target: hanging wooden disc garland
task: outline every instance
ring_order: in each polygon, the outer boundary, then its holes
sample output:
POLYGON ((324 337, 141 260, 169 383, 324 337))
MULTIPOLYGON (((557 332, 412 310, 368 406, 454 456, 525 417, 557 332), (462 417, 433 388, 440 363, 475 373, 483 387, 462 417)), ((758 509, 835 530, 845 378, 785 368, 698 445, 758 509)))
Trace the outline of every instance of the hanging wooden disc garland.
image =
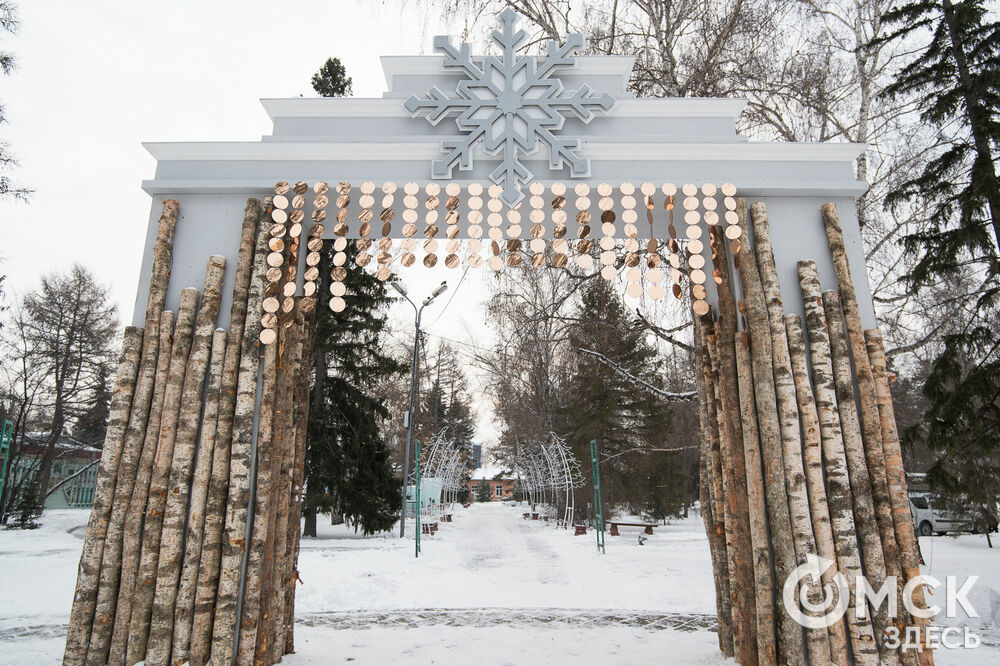
POLYGON ((399 262, 405 267, 411 267, 416 261, 414 251, 417 245, 416 239, 418 214, 416 209, 418 204, 416 195, 419 191, 419 187, 416 183, 410 182, 403 185, 403 201, 404 209, 402 214, 403 224, 401 231, 404 238, 401 245, 403 252, 399 262))

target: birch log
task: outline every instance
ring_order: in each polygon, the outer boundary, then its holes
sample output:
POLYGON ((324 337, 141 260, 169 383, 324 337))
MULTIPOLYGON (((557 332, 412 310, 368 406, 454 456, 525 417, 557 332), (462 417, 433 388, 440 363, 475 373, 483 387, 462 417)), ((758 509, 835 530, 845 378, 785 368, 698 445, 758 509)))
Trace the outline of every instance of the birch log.
POLYGON ((267 224, 272 209, 271 201, 268 197, 263 205, 261 228, 256 241, 253 272, 248 291, 246 322, 241 351, 234 418, 227 501, 216 605, 214 609, 211 654, 211 663, 230 664, 233 657, 237 628, 237 606, 244 554, 247 546, 246 535, 250 494, 250 470, 256 407, 256 399, 260 357, 261 306, 265 279, 268 232, 267 224))
POLYGON ((301 312, 296 308, 294 323, 287 330, 289 334, 286 343, 286 365, 284 369, 285 383, 279 383, 279 426, 281 459, 277 466, 278 475, 277 500, 274 539, 273 570, 271 588, 271 604, 266 613, 266 625, 268 629, 265 637, 258 636, 258 645, 255 661, 270 666, 281 658, 284 647, 284 630, 282 626, 285 615, 285 596, 288 573, 286 569, 289 515, 293 480, 293 468, 295 453, 295 433, 297 424, 294 420, 295 383, 298 379, 298 371, 303 349, 303 322, 301 312))
MULTIPOLYGON (((857 539, 851 486, 840 418, 838 410, 829 331, 824 310, 816 265, 814 261, 800 261, 797 265, 809 340, 809 349, 826 478, 827 495, 839 569, 848 580, 851 597, 850 608, 856 608, 856 583, 863 574, 857 539)), ((852 611, 847 616, 847 628, 856 664, 875 666, 880 662, 870 615, 861 620, 852 611)))
POLYGON ((143 660, 145 656, 154 591, 168 481, 176 433, 176 429, 186 362, 191 347, 193 326, 199 293, 196 289, 189 288, 182 290, 165 391, 157 446, 150 483, 142 539, 142 546, 130 621, 125 663, 131 665, 143 660))
MULTIPOLYGON (((726 587, 729 593, 727 606, 728 612, 727 619, 731 625, 734 656, 738 654, 737 635, 743 625, 740 608, 734 602, 740 582, 738 577, 740 572, 734 557, 737 539, 734 533, 735 520, 732 516, 729 501, 729 486, 732 482, 731 466, 726 456, 733 447, 730 441, 730 431, 727 420, 728 415, 724 405, 724 398, 721 391, 719 351, 719 334, 712 334, 707 341, 712 370, 713 396, 718 425, 720 455, 719 460, 721 500, 725 516, 724 531, 727 555, 726 568, 722 573, 728 580, 726 587)), ((749 524, 747 524, 747 538, 749 538, 749 524)), ((746 548, 751 548, 748 540, 746 548)))
POLYGON ((185 536, 183 561, 174 612, 174 627, 171 663, 186 663, 190 661, 190 644, 194 603, 203 543, 207 498, 216 442, 219 403, 223 364, 226 351, 227 331, 220 328, 213 333, 207 388, 196 461, 192 480, 185 536))
MULTIPOLYGON (((821 574, 824 585, 832 585, 839 569, 836 564, 837 557, 826 492, 824 484, 822 448, 819 419, 809 377, 808 364, 801 320, 798 315, 786 315, 785 322, 792 370, 803 435, 803 458, 818 555, 832 564, 821 574)), ((841 666, 850 664, 845 625, 843 619, 828 627, 832 662, 841 666)))
MULTIPOLYGON (((780 589, 796 567, 796 558, 784 478, 784 461, 774 382, 770 329, 764 293, 756 263, 751 256, 740 257, 739 268, 742 280, 744 306, 751 346, 751 363, 759 434, 764 472, 764 479, 776 588, 780 589)), ((804 647, 801 627, 791 618, 782 604, 777 604, 777 635, 779 659, 783 656, 790 663, 804 663, 804 647)), ((736 212, 744 240, 749 238, 745 199, 738 199, 736 212)), ((724 257, 725 239, 718 228, 713 226, 711 231, 719 237, 719 254, 724 257)))
POLYGON ((751 355, 748 336, 744 331, 736 336, 736 358, 739 387, 739 398, 746 468, 748 500, 755 586, 758 656, 761 664, 777 664, 774 607, 774 585, 767 522, 767 513, 762 472, 762 464, 754 396, 751 355))
MULTIPOLYGON (((784 474, 796 559, 799 565, 806 564, 809 556, 817 553, 802 458, 802 444, 799 415, 784 320, 784 309, 770 237, 770 229, 766 206, 763 202, 755 202, 750 206, 751 219, 754 233, 753 244, 757 267, 764 294, 770 332, 773 374, 785 474, 784 474)), ((831 663, 830 645, 825 628, 807 628, 805 632, 809 661, 812 666, 831 663)), ((803 582, 813 603, 818 605, 822 599, 821 582, 808 577, 803 582)))
POLYGON ((697 317, 695 320, 700 383, 699 399, 703 456, 705 460, 705 476, 708 481, 707 496, 710 501, 706 524, 712 558, 716 595, 720 649, 727 658, 734 656, 728 562, 726 554, 726 538, 721 463, 719 455, 719 426, 716 412, 714 379, 708 341, 714 331, 714 325, 697 317))
POLYGON ((147 423, 142 452, 135 482, 125 519, 121 566, 121 579, 115 613, 115 621, 109 649, 108 664, 121 665, 125 660, 128 632, 142 540, 142 526, 158 438, 164 397, 173 342, 174 312, 164 311, 160 318, 159 347, 153 393, 147 423))
POLYGON ((229 478, 229 471, 238 376, 247 314, 247 299, 254 262, 254 247, 258 220, 261 212, 259 199, 249 198, 246 205, 235 275, 226 352, 222 373, 216 443, 206 507, 204 539, 198 573, 190 651, 191 662, 196 666, 204 666, 208 661, 211 648, 211 630, 218 585, 222 538, 229 478))
POLYGON ((305 316, 302 360, 299 366, 299 376, 296 382, 295 419, 296 424, 294 470, 291 508, 288 529, 288 573, 286 577, 287 592, 283 622, 284 634, 283 653, 289 654, 294 652, 294 606, 296 586, 299 580, 297 565, 300 541, 300 523, 302 506, 305 460, 310 402, 309 397, 313 337, 315 326, 315 309, 305 316))
POLYGON ((246 570, 244 596, 239 626, 237 662, 238 666, 249 666, 253 663, 260 612, 261 593, 265 551, 269 530, 272 526, 271 516, 274 492, 274 451, 273 440, 274 406, 278 359, 278 343, 266 345, 263 353, 261 393, 256 450, 256 489, 254 501, 254 514, 246 570))
MULTIPOLYGON (((88 651, 99 587, 105 541, 114 503, 113 497, 109 497, 109 504, 92 506, 92 517, 97 509, 96 519, 89 526, 80 564, 77 587, 70 619, 64 661, 67 665, 84 663, 88 651)), ((156 337, 160 315, 164 307, 171 266, 173 244, 179 208, 178 202, 168 198, 163 203, 153 250, 150 285, 147 301, 140 359, 146 357, 146 349, 151 342, 148 338, 156 337)), ((125 439, 119 442, 112 442, 110 448, 114 453, 114 477, 109 480, 113 486, 117 486, 117 470, 122 447, 125 439)), ((132 395, 128 411, 122 417, 130 420, 132 395)), ((126 436, 123 429, 121 436, 126 436)))
POLYGON ((104 541, 112 510, 118 463, 127 425, 137 377, 144 329, 126 326, 110 405, 105 443, 99 467, 93 503, 78 569, 78 576, 68 630, 63 663, 77 665, 84 663, 88 646, 97 594, 104 541))
POLYGON ((719 366, 719 392, 722 398, 723 422, 727 436, 722 437, 724 482, 727 499, 727 527, 732 523, 733 543, 726 543, 735 576, 731 590, 734 614, 734 636, 737 660, 744 666, 750 666, 757 663, 757 650, 752 551, 750 535, 745 457, 738 399, 739 394, 735 353, 735 340, 737 324, 737 310, 731 287, 725 251, 725 239, 718 227, 712 226, 710 230, 720 258, 715 267, 721 282, 718 286, 719 326, 718 354, 719 366))
MULTIPOLYGON (((871 485, 854 398, 855 393, 846 332, 843 321, 839 291, 832 290, 821 293, 829 334, 837 401, 851 486, 855 521, 861 548, 863 566, 868 584, 880 590, 886 579, 885 561, 882 549, 882 541, 872 499, 871 485)), ((898 663, 898 654, 883 647, 884 631, 892 624, 888 615, 887 604, 883 603, 872 612, 876 640, 883 663, 888 664, 898 663)))
POLYGON ((211 256, 207 263, 201 304, 197 315, 192 343, 185 370, 161 536, 155 588, 146 658, 146 666, 164 666, 170 662, 175 605, 184 547, 184 532, 188 509, 198 432, 213 333, 218 314, 226 261, 223 256, 211 256))
MULTIPOLYGON (((898 581, 902 581, 902 572, 892 513, 892 504, 889 494, 883 449, 881 421, 877 403, 877 391, 870 363, 852 276, 836 206, 830 202, 821 207, 823 221, 838 283, 841 304, 847 331, 847 342, 849 346, 856 380, 862 440, 870 479, 873 504, 880 535, 886 573, 898 581)), ((897 603, 897 608, 902 608, 902 603, 897 603)))
MULTIPOLYGON (((869 329, 864 332, 869 357, 876 387, 886 471, 896 537, 900 550, 900 557, 903 574, 907 581, 920 575, 920 557, 912 517, 898 433, 889 385, 886 359, 881 332, 877 329, 869 329)), ((923 586, 916 586, 912 593, 912 599, 916 608, 927 609, 923 586)), ((918 662, 927 666, 933 663, 933 652, 928 648, 917 654, 918 662)), ((930 623, 927 619, 913 617, 914 624, 923 627, 930 623)))

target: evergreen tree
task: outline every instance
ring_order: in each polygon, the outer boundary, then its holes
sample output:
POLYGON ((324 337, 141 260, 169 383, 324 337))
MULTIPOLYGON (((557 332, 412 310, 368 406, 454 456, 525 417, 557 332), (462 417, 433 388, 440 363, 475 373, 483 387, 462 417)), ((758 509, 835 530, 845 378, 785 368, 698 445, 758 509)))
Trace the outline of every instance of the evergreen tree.
POLYGON ((479 482, 475 487, 475 498, 477 502, 491 502, 491 484, 485 479, 479 482))
MULTIPOLYGON (((649 509, 659 518, 677 512, 684 503, 684 481, 690 473, 676 462, 677 454, 653 450, 663 446, 670 428, 670 416, 666 404, 651 392, 638 386, 589 355, 577 354, 577 363, 568 380, 564 404, 559 413, 559 433, 565 437, 577 460, 590 461, 590 442, 597 438, 599 444, 602 488, 608 506, 623 505, 636 513, 649 509)), ((644 331, 632 325, 622 299, 607 281, 595 278, 582 289, 582 299, 575 318, 577 323, 571 335, 571 345, 576 350, 585 349, 601 353, 635 376, 659 386, 661 372, 656 350, 646 343, 644 331)), ((577 506, 586 506, 590 489, 578 489, 577 506)))
MULTIPOLYGON (((386 285, 353 262, 358 253, 354 245, 347 245, 346 283, 349 306, 340 313, 329 310, 326 286, 319 291, 324 295, 317 308, 313 355, 314 379, 312 387, 305 473, 307 522, 314 522, 316 511, 329 511, 349 519, 366 534, 390 529, 396 519, 399 486, 391 465, 391 453, 379 428, 379 421, 389 415, 384 398, 376 389, 385 377, 402 372, 404 366, 384 352, 382 338, 387 324, 385 310, 391 301, 386 285)), ((333 243, 326 243, 322 254, 320 275, 328 275, 334 256, 333 243)))
POLYGON ((906 439, 935 448, 940 454, 928 473, 936 488, 992 514, 1000 491, 1000 335, 997 330, 1000 277, 1000 186, 997 179, 995 151, 1000 139, 1000 23, 993 20, 983 1, 925 0, 902 5, 883 15, 884 22, 898 27, 885 40, 930 36, 925 45, 885 91, 892 96, 912 95, 917 100, 923 122, 939 128, 948 146, 930 160, 922 173, 907 181, 887 198, 888 205, 911 199, 929 202, 931 223, 928 231, 906 237, 905 246, 918 260, 908 277, 912 290, 970 270, 980 282, 968 320, 944 337, 942 352, 931 365, 923 390, 930 404, 921 423, 906 430, 906 439))
POLYGON ((74 437, 85 444, 103 446, 106 433, 109 414, 110 401, 112 396, 111 388, 109 384, 110 367, 102 364, 98 369, 90 405, 77 420, 74 426, 73 433, 74 437))
POLYGON ((345 67, 337 57, 327 59, 320 69, 314 74, 311 80, 312 87, 321 97, 336 97, 349 96, 352 92, 352 78, 347 76, 345 67))

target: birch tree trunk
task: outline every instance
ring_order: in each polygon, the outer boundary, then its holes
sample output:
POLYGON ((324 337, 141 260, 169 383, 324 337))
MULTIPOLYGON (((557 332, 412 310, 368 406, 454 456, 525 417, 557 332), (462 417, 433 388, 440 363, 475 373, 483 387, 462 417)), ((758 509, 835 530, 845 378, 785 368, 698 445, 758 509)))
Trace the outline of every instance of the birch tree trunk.
MULTIPOLYGON (((886 359, 881 333, 877 328, 864 331, 875 384, 881 425, 885 465, 897 542, 900 548, 900 557, 903 574, 908 581, 920 575, 920 557, 911 512, 898 432, 896 424, 889 385, 886 359)), ((911 594, 915 607, 927 609, 923 586, 916 586, 911 594)), ((918 662, 927 666, 933 663, 933 653, 929 648, 916 654, 918 662)), ((912 617, 914 625, 924 627, 930 623, 927 619, 912 617)))
POLYGON ((147 501, 153 464, 159 433, 165 391, 173 342, 174 312, 165 311, 161 315, 159 333, 159 347, 152 398, 136 480, 125 517, 120 584, 115 612, 115 621, 109 648, 108 664, 121 665, 125 660, 130 619, 142 540, 142 523, 147 501))
MULTIPOLYGON (((806 564, 809 556, 817 553, 811 517, 802 456, 802 443, 798 408, 784 321, 784 310, 771 243, 769 223, 765 203, 755 201, 750 210, 754 233, 754 247, 757 266, 764 294, 771 339, 773 374, 785 473, 785 480, 796 560, 799 565, 806 564)), ((831 663, 829 642, 826 629, 805 629, 809 663, 814 666, 831 663)), ((821 581, 809 577, 803 582, 813 603, 818 604, 822 598, 821 581)))
POLYGON ((98 589, 98 584, 105 537, 112 510, 119 459, 126 432, 138 371, 144 329, 126 326, 111 400, 105 442, 100 463, 92 507, 78 569, 78 575, 68 630, 63 663, 67 665, 79 665, 84 663, 89 642, 98 589))
POLYGON ((695 317, 698 362, 700 366, 700 380, 699 403, 701 415, 701 446, 705 463, 706 493, 709 503, 705 520, 712 558, 716 594, 720 649, 726 657, 734 657, 728 562, 726 554, 726 538, 721 463, 719 456, 719 425, 716 412, 714 381, 708 339, 712 334, 714 326, 699 317, 695 317))
POLYGON ((726 543, 735 576, 731 590, 734 614, 734 637, 737 659, 744 666, 751 666, 758 662, 753 584, 753 558, 750 534, 746 470, 738 397, 739 393, 735 353, 735 340, 737 324, 736 304, 732 294, 728 266, 725 256, 725 240, 718 227, 712 226, 710 230, 720 258, 715 265, 721 281, 717 288, 720 315, 718 349, 719 371, 719 387, 722 400, 723 424, 726 430, 722 442, 724 484, 727 497, 727 528, 731 522, 733 543, 726 543))
MULTIPOLYGON (((787 314, 785 321, 791 364, 803 434, 803 458, 818 555, 832 563, 822 574, 823 584, 832 585, 839 569, 836 564, 837 557, 824 482, 822 448, 819 419, 810 383, 805 341, 800 316, 787 314)), ((839 666, 846 666, 850 663, 845 625, 843 619, 828 627, 832 661, 839 666)))
MULTIPOLYGON (((744 303, 751 346, 751 362, 759 435, 764 471, 764 480, 776 585, 780 589, 796 567, 796 560, 784 476, 784 461, 776 401, 769 320, 762 286, 756 263, 749 255, 740 256, 739 267, 742 280, 744 303)), ((777 604, 777 635, 779 659, 783 656, 789 664, 803 664, 805 648, 801 628, 789 615, 783 604, 777 604)), ((749 238, 745 199, 738 199, 736 211, 744 240, 749 238)), ((719 258, 725 256, 725 239, 719 228, 712 226, 712 233, 718 237, 719 258)), ((717 263, 726 269, 723 285, 727 284, 728 264, 720 259, 717 263)))
POLYGON ((265 549, 272 524, 271 516, 274 491, 274 444, 273 440, 274 406, 278 361, 277 354, 279 345, 275 343, 265 346, 262 365, 263 369, 256 452, 256 487, 252 533, 246 570, 245 587, 241 618, 239 624, 239 638, 237 660, 238 666, 252 666, 259 621, 265 549))
MULTIPOLYGON (((862 442, 854 396, 854 386, 845 327, 843 322, 839 292, 831 290, 821 293, 829 331, 836 393, 854 506, 855 521, 861 548, 864 569, 868 583, 878 591, 886 581, 886 571, 879 526, 876 519, 871 490, 871 483, 862 442)), ((872 612, 876 640, 883 663, 888 664, 898 663, 898 656, 895 651, 884 649, 884 631, 891 625, 886 604, 882 604, 872 612)))
POLYGON ((162 522, 167 498, 167 487, 176 434, 176 430, 186 363, 192 343, 192 334, 199 291, 189 288, 182 290, 164 398, 157 448, 153 465, 143 530, 143 540, 130 621, 125 663, 132 665, 145 658, 160 546, 162 522))
POLYGON ((739 396, 746 468, 748 498, 755 584, 758 657, 761 664, 775 664, 777 660, 774 608, 774 588, 767 522, 767 513, 762 472, 762 464, 755 406, 751 356, 748 336, 744 331, 736 336, 736 358, 739 387, 739 396))
POLYGON ((211 649, 211 633, 219 576, 219 566, 229 480, 234 415, 236 403, 237 382, 246 325, 248 292, 253 268, 256 231, 261 212, 260 203, 257 199, 249 198, 246 205, 235 275, 229 329, 220 395, 216 443, 207 499, 204 536, 192 624, 190 658, 193 666, 204 666, 208 661, 211 649))
POLYGON ((191 489, 188 512, 183 561, 174 612, 174 630, 171 663, 181 663, 190 662, 190 644, 194 601, 202 550, 207 496, 214 454, 223 363, 226 351, 227 331, 221 328, 215 330, 212 338, 211 355, 200 438, 191 489))
POLYGON ((297 425, 294 419, 294 406, 296 382, 303 349, 303 321, 301 313, 296 309, 294 324, 286 330, 289 334, 286 343, 286 365, 284 372, 285 382, 279 382, 279 426, 281 459, 277 466, 278 474, 277 498, 271 595, 272 603, 266 614, 268 631, 265 639, 258 638, 256 661, 269 666, 279 660, 284 650, 284 632, 282 625, 285 615, 285 595, 288 577, 287 562, 288 528, 295 453, 295 434, 297 425))
MULTIPOLYGON (((880 536, 886 573, 901 583, 902 575, 899 548, 897 544, 887 480, 883 447, 881 421, 877 403, 877 391, 868 354, 853 281, 835 204, 829 203, 822 206, 822 216, 837 278, 841 303, 847 330, 847 340, 853 362, 856 380, 862 439, 871 485, 872 499, 880 536)), ((897 608, 903 609, 899 596, 902 586, 897 586, 897 608)))
POLYGON ((184 547, 183 543, 199 424, 212 337, 218 313, 226 261, 223 256, 211 256, 207 264, 201 303, 196 321, 192 344, 185 370, 162 530, 155 588, 146 658, 147 666, 165 666, 170 660, 176 596, 184 547))
MULTIPOLYGON (((841 423, 837 405, 837 396, 833 370, 829 331, 823 306, 816 264, 812 261, 800 261, 797 265, 809 340, 809 350, 826 477, 827 496, 839 568, 848 580, 851 597, 850 608, 856 608, 856 582, 863 574, 857 541, 852 494, 841 423)), ((856 664, 876 666, 880 663, 870 615, 860 620, 853 611, 847 613, 847 627, 856 664)))
POLYGON ((234 417, 228 492, 217 597, 213 620, 211 663, 230 664, 233 657, 237 627, 237 605, 244 553, 247 545, 247 515, 250 498, 250 470, 260 355, 261 307, 265 279, 268 232, 266 223, 273 208, 269 197, 264 202, 261 227, 256 244, 253 273, 248 291, 247 314, 241 357, 234 417))
POLYGON ((299 580, 297 565, 300 541, 300 523, 302 511, 304 472, 310 402, 309 397, 309 383, 311 371, 312 345, 315 323, 315 310, 305 315, 303 332, 304 338, 302 356, 299 368, 299 376, 296 383, 295 418, 296 427, 295 440, 294 472, 288 532, 288 548, 287 552, 289 572, 286 579, 287 586, 285 609, 285 614, 283 619, 284 633, 283 651, 286 655, 294 652, 294 607, 296 584, 299 580))

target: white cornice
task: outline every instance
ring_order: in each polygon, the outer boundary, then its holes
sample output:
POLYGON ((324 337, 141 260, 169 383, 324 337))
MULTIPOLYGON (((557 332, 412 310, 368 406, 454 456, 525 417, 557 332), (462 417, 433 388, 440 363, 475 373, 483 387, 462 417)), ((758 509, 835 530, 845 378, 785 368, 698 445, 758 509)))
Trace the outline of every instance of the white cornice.
MULTIPOLYGON (((427 56, 382 56, 381 60, 386 82, 390 91, 394 89, 395 77, 402 75, 426 75, 433 76, 442 74, 444 56, 437 55, 427 56)), ((613 75, 628 78, 633 68, 634 56, 603 56, 576 56, 576 64, 572 71, 573 76, 602 76, 613 75)))
MULTIPOLYGON (((360 142, 328 142, 298 143, 277 142, 151 142, 142 144, 157 161, 374 161, 431 160, 441 157, 439 141, 378 143, 360 142)), ((807 162, 827 162, 854 161, 867 147, 862 144, 836 143, 659 143, 593 142, 583 141, 581 151, 585 157, 600 160, 663 161, 722 161, 759 162, 778 161, 807 162)))
MULTIPOLYGON (((402 101, 396 98, 268 98, 259 100, 272 120, 280 118, 307 118, 380 117, 409 118, 410 114, 403 108, 402 101)), ((745 99, 729 98, 626 98, 618 100, 614 109, 608 113, 608 117, 651 118, 696 118, 703 117, 736 119, 747 103, 745 99)))

